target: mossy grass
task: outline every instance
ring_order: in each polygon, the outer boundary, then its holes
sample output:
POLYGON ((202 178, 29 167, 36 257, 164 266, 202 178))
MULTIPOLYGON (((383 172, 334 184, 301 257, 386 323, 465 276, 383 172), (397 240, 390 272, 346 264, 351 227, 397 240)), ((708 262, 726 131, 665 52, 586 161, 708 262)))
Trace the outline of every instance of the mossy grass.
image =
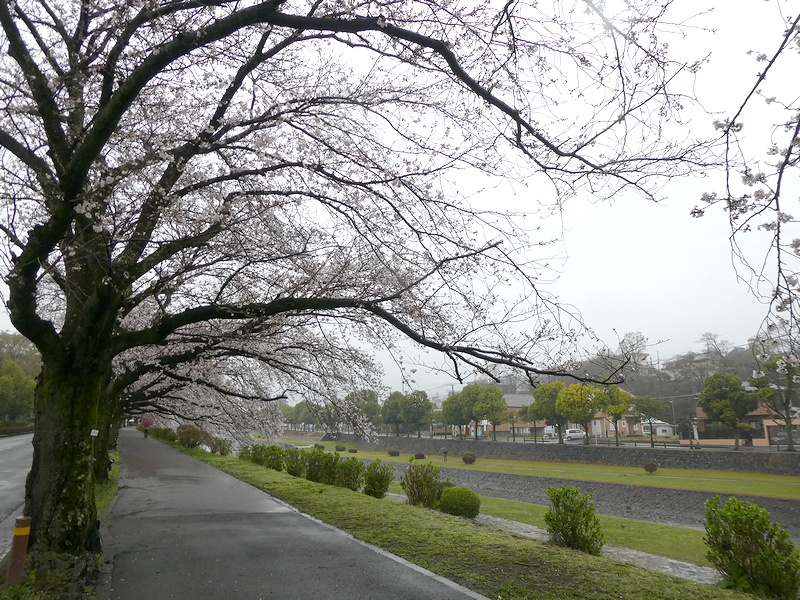
POLYGON ((120 463, 119 451, 114 451, 110 453, 110 457, 113 461, 109 476, 108 481, 96 484, 95 491, 95 501, 97 509, 97 514, 101 515, 107 506, 115 496, 118 490, 120 463))
POLYGON ((379 500, 357 492, 311 482, 267 469, 233 457, 222 457, 197 450, 182 451, 253 485, 313 516, 347 532, 357 538, 382 548, 488 597, 519 600, 534 599, 593 598, 600 599, 745 598, 749 596, 660 574, 521 537, 496 528, 478 525, 466 519, 446 515, 436 511, 385 500, 379 500))

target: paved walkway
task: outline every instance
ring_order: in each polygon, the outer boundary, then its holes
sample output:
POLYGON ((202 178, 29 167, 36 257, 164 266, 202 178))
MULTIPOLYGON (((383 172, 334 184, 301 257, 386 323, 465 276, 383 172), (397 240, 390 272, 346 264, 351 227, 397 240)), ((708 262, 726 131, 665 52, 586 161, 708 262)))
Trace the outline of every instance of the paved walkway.
POLYGON ((463 600, 483 597, 310 518, 249 485, 132 430, 122 430, 119 443, 124 457, 120 479, 120 491, 103 526, 107 556, 112 559, 111 570, 98 587, 98 600, 183 599, 215 598, 227 600, 337 598, 352 600, 387 598, 399 600, 463 600))

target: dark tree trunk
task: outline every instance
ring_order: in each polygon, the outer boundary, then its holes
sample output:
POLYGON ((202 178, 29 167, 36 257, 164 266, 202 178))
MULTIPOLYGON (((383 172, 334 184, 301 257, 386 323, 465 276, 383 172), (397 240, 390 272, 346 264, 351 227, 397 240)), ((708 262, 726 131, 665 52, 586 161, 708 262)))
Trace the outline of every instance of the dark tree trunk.
POLYGON ((98 428, 98 414, 100 390, 98 374, 74 368, 66 359, 58 362, 45 360, 35 395, 36 426, 33 442, 34 450, 32 466, 26 482, 25 514, 32 518, 30 544, 40 551, 54 551, 74 554, 84 550, 98 551, 95 527, 96 513, 94 489, 95 481, 93 465, 94 461, 92 430, 98 428))

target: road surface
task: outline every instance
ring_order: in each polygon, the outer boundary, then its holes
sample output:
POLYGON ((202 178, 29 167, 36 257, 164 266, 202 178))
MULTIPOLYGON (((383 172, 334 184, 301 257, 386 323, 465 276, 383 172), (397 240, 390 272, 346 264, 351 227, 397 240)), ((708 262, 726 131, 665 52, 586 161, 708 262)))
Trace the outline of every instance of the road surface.
POLYGON ((10 547, 13 534, 13 526, 15 518, 22 515, 24 500, 25 481, 31 466, 33 451, 32 443, 33 433, 14 436, 0 437, 0 561, 4 557, 10 547))

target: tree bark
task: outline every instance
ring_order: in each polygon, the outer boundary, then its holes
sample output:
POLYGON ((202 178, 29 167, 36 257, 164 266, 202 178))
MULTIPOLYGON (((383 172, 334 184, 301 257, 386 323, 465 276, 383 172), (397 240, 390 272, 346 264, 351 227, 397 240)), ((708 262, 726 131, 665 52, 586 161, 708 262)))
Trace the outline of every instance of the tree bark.
POLYGON ((66 358, 54 365, 52 361, 44 361, 35 396, 36 427, 33 440, 34 451, 32 465, 26 484, 25 514, 32 518, 30 545, 41 551, 67 552, 74 554, 83 550, 98 551, 95 526, 96 521, 94 461, 92 429, 98 428, 98 414, 100 391, 98 375, 72 367, 66 358))

